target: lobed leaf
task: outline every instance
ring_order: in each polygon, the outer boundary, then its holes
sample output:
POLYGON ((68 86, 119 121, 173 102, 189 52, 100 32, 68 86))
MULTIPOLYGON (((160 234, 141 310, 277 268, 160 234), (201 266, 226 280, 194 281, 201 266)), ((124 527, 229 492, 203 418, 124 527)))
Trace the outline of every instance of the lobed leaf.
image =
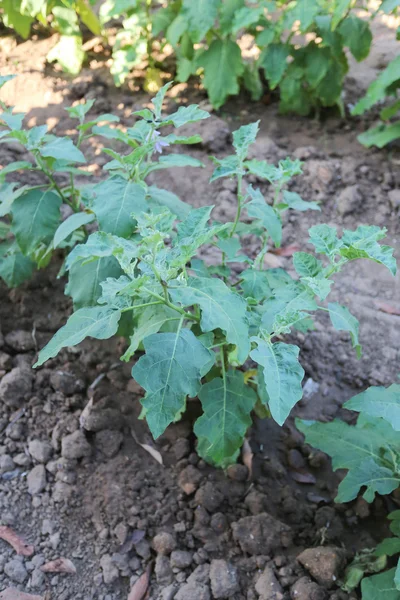
POLYGON ((365 391, 355 396, 345 403, 346 409, 362 412, 368 415, 385 419, 396 431, 400 431, 400 384, 393 384, 387 388, 379 386, 374 386, 369 388, 365 391))
POLYGON ((353 347, 356 350, 357 358, 360 358, 361 354, 361 346, 358 339, 359 331, 359 322, 350 312, 347 307, 345 307, 337 303, 328 303, 328 309, 332 324, 335 329, 339 331, 345 331, 349 332, 352 342, 353 347))

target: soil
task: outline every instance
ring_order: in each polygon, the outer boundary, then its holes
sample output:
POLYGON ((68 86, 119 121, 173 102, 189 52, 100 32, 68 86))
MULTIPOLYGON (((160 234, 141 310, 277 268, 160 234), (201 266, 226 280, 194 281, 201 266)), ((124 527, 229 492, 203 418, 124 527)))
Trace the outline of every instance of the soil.
MULTIPOLYGON (((124 341, 118 338, 106 344, 89 339, 76 348, 65 350, 38 371, 31 370, 37 351, 65 321, 72 308, 63 293, 65 281, 57 278, 58 260, 19 289, 10 291, 0 284, 0 525, 11 528, 33 547, 20 557, 10 545, 0 540, 0 598, 18 600, 17 589, 47 600, 125 600, 134 584, 149 576, 148 600, 231 598, 235 600, 313 600, 359 598, 358 592, 343 593, 338 586, 345 566, 359 549, 373 546, 385 535, 385 514, 395 506, 395 498, 378 498, 371 507, 361 500, 343 506, 333 502, 341 475, 333 474, 327 456, 306 447, 293 425, 294 416, 324 420, 352 417, 341 405, 356 392, 370 385, 387 385, 396 380, 400 355, 400 282, 379 265, 358 261, 338 276, 332 298, 346 304, 359 320, 363 356, 358 362, 346 334, 334 333, 322 314, 313 333, 292 337, 301 346, 301 360, 306 372, 304 397, 283 429, 268 420, 255 420, 242 462, 224 473, 207 465, 197 456, 191 422, 198 406, 192 402, 182 422, 171 426, 155 444, 143 422, 138 420, 141 391, 130 376, 131 365, 116 362, 124 341), (74 573, 43 572, 41 566, 62 557, 74 573), (253 452, 251 474, 246 466, 253 452)), ((251 105, 244 95, 190 130, 202 134, 204 143, 189 150, 206 164, 203 170, 177 169, 153 178, 194 206, 215 204, 216 216, 228 220, 234 213, 234 193, 229 181, 207 184, 212 168, 208 155, 223 156, 230 152, 230 131, 243 124, 260 118, 260 134, 251 154, 275 162, 288 155, 304 160, 304 172, 291 186, 306 199, 320 201, 321 211, 289 216, 285 229, 283 247, 306 248, 307 228, 318 222, 351 229, 361 223, 387 226, 389 239, 399 254, 400 156, 395 147, 385 151, 365 150, 355 138, 368 124, 365 120, 341 119, 335 114, 324 115, 321 121, 279 115, 275 99, 251 105)), ((58 134, 73 132, 74 125, 63 108, 79 98, 97 98, 96 113, 116 112, 126 126, 131 112, 147 104, 150 98, 130 85, 116 91, 101 60, 92 56, 92 67, 73 80, 46 65, 45 56, 54 39, 40 39, 16 45, 9 37, 0 39, 2 73, 17 72, 21 75, 4 88, 3 99, 26 113, 28 125, 47 123, 58 134)), ((379 69, 386 65, 395 51, 382 24, 369 60, 352 69, 345 90, 345 104, 353 103, 379 69)), ((202 89, 176 85, 166 104, 169 112, 179 103, 206 102, 202 89)), ((95 175, 105 158, 98 141, 84 150, 95 175)), ((16 145, 1 145, 1 164, 25 158, 16 145)), ((291 256, 270 255, 269 264, 291 270, 291 256)), ((33 174, 21 176, 21 182, 34 183, 33 174)))

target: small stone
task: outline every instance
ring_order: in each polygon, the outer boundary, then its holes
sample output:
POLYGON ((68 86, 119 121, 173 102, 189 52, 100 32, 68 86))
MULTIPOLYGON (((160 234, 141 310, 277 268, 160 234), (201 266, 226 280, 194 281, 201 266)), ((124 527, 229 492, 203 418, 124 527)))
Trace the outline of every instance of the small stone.
POLYGON ((39 494, 45 489, 47 481, 46 478, 46 471, 44 465, 38 465, 32 469, 29 473, 27 477, 28 488, 28 492, 32 495, 39 494))
POLYGON ((95 444, 96 448, 102 452, 107 458, 111 458, 117 454, 122 444, 124 438, 122 433, 117 430, 113 430, 105 429, 96 433, 95 438, 95 444))
POLYGON ((208 584, 210 577, 210 565, 207 563, 203 564, 200 564, 191 574, 187 579, 187 583, 192 583, 208 584))
POLYGON ((220 534, 224 532, 228 527, 228 522, 226 516, 222 513, 216 513, 212 516, 211 521, 211 527, 216 533, 220 534))
POLYGON ((214 483, 210 482, 206 482, 196 493, 195 497, 195 501, 201 506, 211 513, 215 512, 221 505, 224 500, 224 495, 216 488, 214 483))
POLYGON ((190 451, 190 444, 187 438, 178 438, 175 443, 173 447, 173 451, 175 455, 177 461, 182 460, 180 459, 184 458, 189 455, 190 451))
POLYGON ((170 557, 171 565, 174 569, 174 567, 181 569, 184 569, 190 566, 193 560, 193 556, 191 552, 179 550, 174 550, 171 554, 171 559, 170 557))
POLYGON ((73 486, 61 481, 56 481, 54 486, 52 495, 53 501, 57 503, 66 502, 70 499, 72 495, 74 490, 73 486))
POLYGON ((8 354, 4 352, 0 351, 0 370, 9 370, 12 366, 12 357, 8 354))
POLYGON ((86 438, 82 430, 78 430, 66 436, 62 439, 61 446, 62 450, 61 451, 63 457, 69 459, 79 459, 91 455, 92 449, 86 438))
POLYGON ((292 536, 291 528, 267 513, 262 513, 255 516, 244 517, 231 525, 234 539, 240 546, 243 552, 253 555, 268 555, 272 551, 281 547, 286 547, 290 544, 292 536))
POLYGON ((328 595, 325 589, 321 587, 316 583, 311 581, 308 577, 303 577, 296 582, 295 582, 291 588, 290 592, 292 600, 327 600, 328 595))
POLYGON ((211 599, 209 587, 205 585, 198 583, 185 583, 179 590, 175 596, 174 600, 209 600, 211 599))
POLYGON ((305 549, 297 558, 297 559, 318 583, 325 586, 330 587, 338 580, 339 574, 345 563, 344 554, 342 550, 338 548, 325 546, 305 549))
POLYGON ((11 456, 7 454, 5 454, 0 456, 0 474, 1 474, 12 471, 15 467, 15 464, 11 456))
POLYGON ((35 349, 35 342, 31 332, 22 330, 16 330, 11 332, 5 336, 5 342, 10 348, 16 352, 21 353, 30 351, 35 349))
POLYGON ((135 547, 136 553, 140 556, 145 560, 149 559, 151 555, 151 550, 150 545, 148 541, 144 539, 143 539, 135 545, 135 547))
POLYGON ((56 550, 59 544, 61 539, 61 535, 60 532, 53 533, 55 534, 50 535, 49 539, 51 546, 54 549, 52 550, 56 550))
POLYGON ((7 405, 13 407, 18 407, 24 399, 32 390, 32 386, 33 376, 30 370, 25 367, 16 367, 10 371, 10 372, 3 376, 0 382, 0 401, 3 401, 7 405))
POLYGON ((358 496, 355 507, 355 511, 358 517, 362 519, 368 518, 370 515, 370 505, 362 496, 358 496))
POLYGON ((29 467, 31 464, 31 458, 27 455, 24 453, 19 453, 13 457, 14 463, 19 466, 24 467, 29 467))
POLYGON ((338 210, 339 214, 343 216, 350 214, 358 210, 362 204, 363 200, 362 194, 358 185, 353 185, 347 187, 343 189, 339 195, 337 202, 338 210))
POLYGON ((246 481, 248 478, 248 473, 249 475, 248 469, 245 465, 239 464, 234 464, 229 466, 227 470, 227 474, 229 478, 235 481, 246 481))
POLYGON ((126 524, 121 522, 115 527, 114 532, 114 534, 117 538, 120 544, 123 545, 125 542, 127 538, 128 532, 128 528, 126 524))
POLYGON ((182 470, 179 476, 178 483, 181 488, 187 495, 191 495, 197 490, 199 485, 203 478, 203 474, 196 468, 192 465, 186 466, 186 468, 182 470))
POLYGON ((23 563, 17 559, 13 559, 5 564, 4 568, 4 572, 11 580, 21 584, 27 579, 28 573, 23 563))
POLYGON ((170 533, 166 532, 161 532, 154 537, 152 543, 153 547, 158 554, 165 555, 169 555, 174 550, 176 546, 176 542, 174 537, 170 533))
POLYGON ((104 582, 107 585, 111 584, 118 578, 119 574, 117 566, 114 563, 111 556, 108 553, 102 556, 100 561, 100 565, 102 569, 104 582))
POLYGON ((54 533, 57 527, 55 522, 51 520, 47 519, 43 519, 42 524, 41 531, 42 535, 50 535, 54 533))
POLYGON ((56 370, 58 371, 52 371, 50 377, 50 384, 55 391, 59 391, 68 396, 84 391, 85 387, 85 384, 83 380, 75 374, 67 371, 56 370))
POLYGON ((393 189, 395 190, 390 190, 388 193, 388 197, 391 204, 394 209, 400 208, 400 189, 393 189))
POLYGON ((237 570, 231 563, 221 559, 216 559, 211 562, 210 572, 211 588, 214 599, 222 599, 231 598, 235 593, 239 591, 239 584, 237 570))
POLYGON ((47 463, 50 459, 53 453, 53 449, 50 443, 45 441, 35 440, 30 441, 28 446, 29 452, 32 457, 35 460, 40 463, 47 463))
POLYGON ((267 566, 256 582, 255 588, 261 600, 282 600, 283 596, 283 590, 276 577, 273 570, 267 566))
POLYGON ((163 586, 169 585, 173 582, 174 576, 170 563, 167 557, 159 553, 156 559, 155 570, 156 579, 159 584, 163 586))
POLYGON ((40 588, 42 587, 46 579, 45 575, 41 570, 36 568, 32 573, 30 582, 30 586, 35 589, 40 588))
POLYGON ((176 588, 175 584, 170 584, 161 591, 161 593, 160 600, 172 600, 175 596, 176 592, 176 588))

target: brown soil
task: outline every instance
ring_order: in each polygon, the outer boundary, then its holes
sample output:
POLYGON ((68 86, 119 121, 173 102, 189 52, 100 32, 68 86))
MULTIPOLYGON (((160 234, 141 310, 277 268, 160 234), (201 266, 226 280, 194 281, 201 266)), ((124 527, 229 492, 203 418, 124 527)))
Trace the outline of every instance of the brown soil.
MULTIPOLYGON (((198 409, 193 402, 183 422, 173 426, 154 445, 144 423, 138 420, 140 391, 130 376, 131 365, 117 363, 122 339, 107 344, 90 341, 62 353, 36 373, 30 370, 37 350, 63 324, 72 307, 63 294, 64 280, 56 280, 57 260, 45 272, 37 273, 29 284, 10 292, 0 285, 0 380, 7 376, 11 391, 0 406, 0 525, 9 526, 35 547, 31 557, 17 557, 11 547, 0 539, 0 593, 11 586, 53 600, 125 600, 136 579, 152 564, 149 593, 150 600, 230 598, 237 600, 311 600, 359 598, 340 591, 336 584, 345 565, 359 548, 371 547, 384 535, 384 518, 392 501, 378 498, 370 508, 361 500, 345 506, 333 503, 338 482, 325 456, 304 446, 291 418, 282 430, 269 421, 256 421, 249 437, 254 456, 252 476, 242 464, 224 473, 208 466, 196 455, 190 415, 198 409), (39 566, 60 556, 73 561, 77 574, 43 574, 39 566), (137 442, 150 444, 162 455, 163 466, 137 442), (306 560, 296 560, 304 549, 315 549, 306 560)), ((307 199, 321 201, 321 212, 291 216, 286 223, 284 244, 305 247, 309 226, 323 222, 354 229, 359 223, 387 226, 390 241, 399 250, 400 216, 391 192, 400 188, 399 154, 394 151, 366 151, 355 139, 366 123, 325 114, 323 121, 278 116, 277 104, 250 104, 243 96, 197 127, 205 142, 190 152, 207 163, 205 170, 177 169, 154 178, 193 206, 215 204, 217 216, 229 220, 234 212, 234 195, 229 181, 207 184, 212 168, 207 156, 228 154, 231 130, 246 122, 261 119, 261 132, 252 156, 275 161, 288 155, 304 160, 304 174, 293 182, 293 189, 307 199)), ((293 414, 326 421, 337 415, 349 418, 340 405, 356 391, 369 385, 388 384, 396 379, 400 355, 400 277, 394 278, 382 267, 358 261, 338 277, 333 299, 346 303, 359 320, 364 354, 357 362, 347 336, 333 332, 323 314, 314 333, 296 336, 306 374, 307 393, 293 414)), ((28 125, 47 123, 59 134, 72 132, 74 124, 63 109, 77 99, 97 97, 96 112, 117 112, 126 126, 131 112, 150 101, 143 93, 112 88, 107 71, 100 66, 71 80, 46 67, 44 57, 52 41, 44 39, 15 46, 9 38, 1 39, 3 73, 17 71, 22 75, 4 89, 3 99, 26 113, 28 125)), ((366 66, 356 66, 346 88, 346 103, 356 100, 370 77, 390 59, 393 48, 381 34, 366 66)), ((205 102, 201 89, 178 87, 167 103, 169 112, 179 102, 205 102)), ((96 141, 86 152, 96 175, 104 158, 96 141)), ((0 163, 23 159, 19 147, 2 145, 0 163)), ((273 256, 270 260, 290 270, 291 258, 273 256)), ((31 174, 20 181, 33 183, 31 174)))

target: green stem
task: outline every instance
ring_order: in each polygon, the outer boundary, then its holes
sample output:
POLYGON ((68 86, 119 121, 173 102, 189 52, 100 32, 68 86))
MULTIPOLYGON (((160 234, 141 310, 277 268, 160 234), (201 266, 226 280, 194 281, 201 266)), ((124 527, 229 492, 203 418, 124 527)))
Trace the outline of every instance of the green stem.
POLYGON ((160 305, 164 304, 163 302, 159 301, 154 301, 156 302, 142 303, 144 304, 135 305, 122 309, 121 312, 126 312, 131 310, 135 310, 140 308, 144 308, 149 306, 160 305))
POLYGON ((237 195, 238 203, 237 210, 235 218, 232 229, 229 236, 231 238, 234 234, 240 219, 242 207, 243 198, 242 191, 242 184, 243 176, 242 167, 242 163, 240 163, 239 168, 237 180, 237 195))
POLYGON ((172 303, 170 300, 143 286, 142 290, 158 300, 162 303, 181 314, 184 318, 198 322, 200 319, 191 313, 186 312, 181 308, 172 303))

